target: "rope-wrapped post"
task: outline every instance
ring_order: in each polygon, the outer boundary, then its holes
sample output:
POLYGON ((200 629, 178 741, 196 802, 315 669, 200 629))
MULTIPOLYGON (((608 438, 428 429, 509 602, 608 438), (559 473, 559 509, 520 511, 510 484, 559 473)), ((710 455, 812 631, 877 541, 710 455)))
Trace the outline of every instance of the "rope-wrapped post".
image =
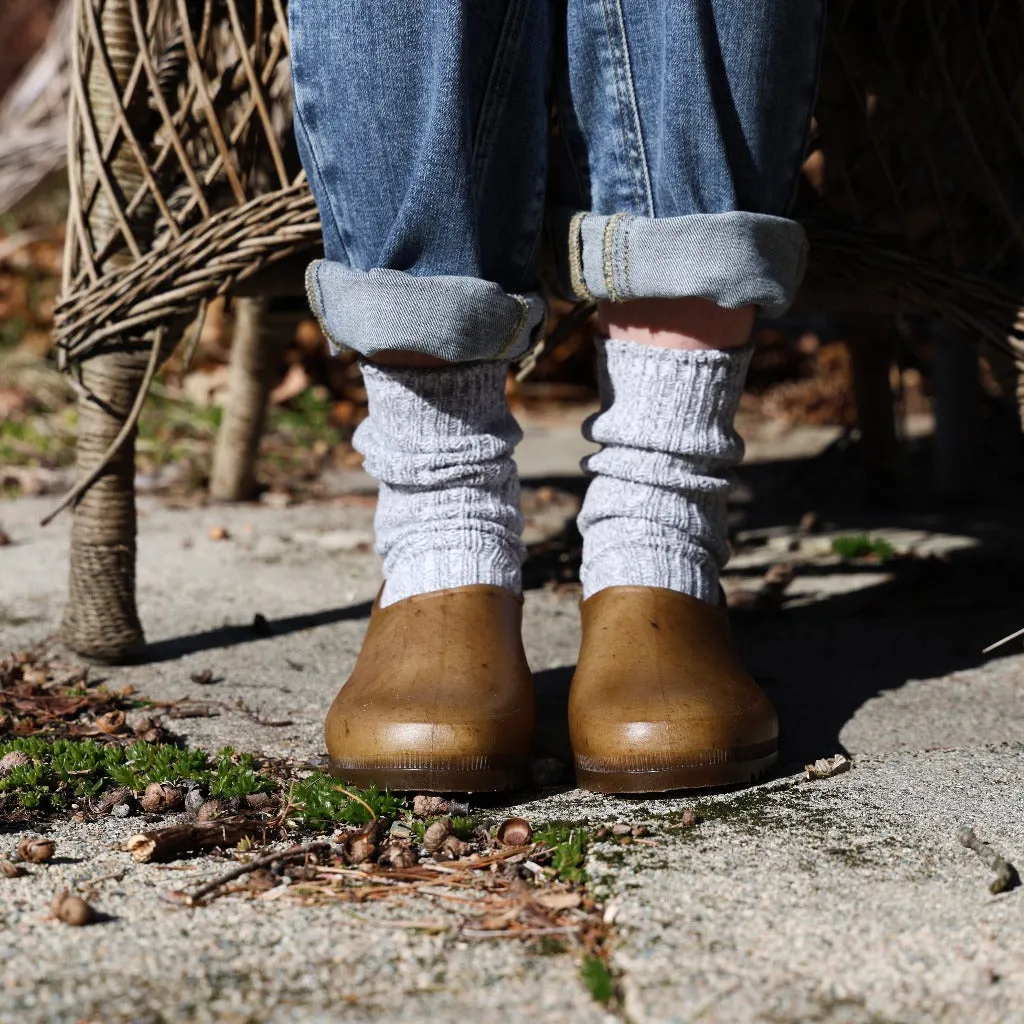
MULTIPOLYGON (((120 112, 131 113, 131 102, 125 93, 138 51, 128 0, 77 0, 75 72, 85 89, 85 109, 77 109, 77 133, 73 132, 70 156, 73 200, 95 247, 123 227, 106 265, 129 265, 133 258, 132 248, 146 247, 153 220, 151 209, 136 210, 126 234, 121 197, 133 195, 143 182, 142 168, 117 125, 120 112), (98 30, 104 53, 91 45, 90 20, 98 30), (99 149, 114 139, 106 160, 99 149)), ((75 507, 71 535, 68 603, 61 628, 61 639, 78 654, 110 662, 126 661, 145 644, 135 599, 136 527, 133 429, 75 507)), ((76 476, 81 480, 93 472, 123 428, 143 379, 150 347, 143 339, 124 338, 105 346, 80 364, 76 476)))
MULTIPOLYGON (((68 601, 61 629, 61 639, 78 653, 111 663, 126 660, 143 646, 144 638, 136 607, 136 516, 134 487, 135 451, 133 431, 76 505, 72 527, 68 601)), ((144 374, 145 361, 133 352, 98 356, 83 363, 82 382, 89 391, 104 398, 105 407, 87 398, 80 399, 76 466, 79 479, 93 471, 116 436, 128 414, 144 374)))

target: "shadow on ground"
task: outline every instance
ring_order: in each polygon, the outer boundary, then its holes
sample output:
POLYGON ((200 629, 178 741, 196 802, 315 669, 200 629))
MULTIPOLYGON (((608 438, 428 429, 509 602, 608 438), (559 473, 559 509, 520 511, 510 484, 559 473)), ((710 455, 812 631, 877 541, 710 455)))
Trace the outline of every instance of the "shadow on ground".
POLYGON ((199 633, 170 638, 147 645, 136 661, 137 664, 150 664, 178 659, 184 656, 211 650, 232 647, 275 636, 279 636, 340 622, 368 618, 373 603, 366 601, 354 605, 268 620, 259 615, 251 624, 225 626, 199 633))

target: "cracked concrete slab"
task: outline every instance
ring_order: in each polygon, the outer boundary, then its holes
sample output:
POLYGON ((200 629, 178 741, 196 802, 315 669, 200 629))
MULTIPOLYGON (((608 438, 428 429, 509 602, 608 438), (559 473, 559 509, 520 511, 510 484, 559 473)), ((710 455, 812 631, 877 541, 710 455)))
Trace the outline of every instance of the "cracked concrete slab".
MULTIPOLYGON (((200 857, 174 872, 133 863, 110 846, 137 829, 132 819, 50 826, 62 859, 31 877, 0 882, 0 1021, 212 1021, 501 1020, 862 1024, 1024 1021, 1024 890, 991 896, 989 870, 955 838, 965 824, 1024 866, 1024 660, 1019 642, 986 657, 981 647, 1020 626, 1022 563, 1015 522, 997 509, 937 517, 930 513, 881 517, 841 503, 823 511, 820 534, 800 536, 794 515, 757 502, 739 534, 727 587, 754 586, 769 565, 792 561, 798 567, 789 602, 779 610, 735 615, 734 628, 747 663, 779 706, 784 732, 779 776, 755 791, 611 800, 564 787, 515 795, 483 813, 598 826, 618 821, 649 825, 645 841, 594 843, 588 870, 617 930, 612 958, 621 1002, 609 1009, 592 1000, 573 955, 545 956, 509 942, 469 942, 453 927, 433 932, 405 926, 439 912, 430 906, 305 906, 222 898, 203 911, 164 904, 160 892, 218 872, 216 863, 200 857), (829 537, 864 530, 886 535, 904 556, 884 565, 850 564, 830 555, 829 537), (48 920, 48 899, 61 884, 89 891, 109 921, 77 931, 48 920), (804 762, 842 750, 853 756, 852 770, 831 780, 801 781, 804 762), (697 803, 700 824, 681 827, 681 811, 697 803)), ((217 716, 173 723, 190 742, 309 759, 322 754, 322 714, 354 661, 380 574, 371 550, 372 499, 354 480, 333 501, 303 506, 172 509, 148 496, 140 504, 139 600, 151 648, 142 664, 96 671, 160 700, 190 697, 217 702, 217 716), (251 629, 257 612, 270 623, 270 637, 251 629), (202 686, 190 677, 208 669, 219 682, 202 686), (211 540, 212 527, 225 527, 228 539, 211 540)), ((0 504, 0 522, 14 543, 0 550, 0 647, 12 650, 43 639, 58 627, 64 593, 68 522, 41 531, 36 524, 50 499, 0 504)), ((574 592, 556 587, 527 594, 524 630, 542 704, 537 750, 555 761, 566 758, 565 697, 579 640, 574 592)), ((535 476, 573 481, 580 448, 548 423, 535 476)), ((769 469, 761 462, 746 477, 757 498, 769 469)), ((537 528, 537 537, 557 532, 557 514, 537 528)), ((0 831, 0 848, 14 845, 17 833, 0 831)))

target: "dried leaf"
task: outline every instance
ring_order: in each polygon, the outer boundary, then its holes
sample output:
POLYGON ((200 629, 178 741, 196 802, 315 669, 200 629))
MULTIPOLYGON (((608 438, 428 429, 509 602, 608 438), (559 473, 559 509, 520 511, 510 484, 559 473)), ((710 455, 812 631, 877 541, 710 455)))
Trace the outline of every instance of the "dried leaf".
POLYGON ((811 764, 805 765, 806 779, 826 779, 844 773, 852 767, 852 761, 844 755, 838 754, 830 758, 821 758, 811 764))
POLYGON ((548 909, 557 911, 576 908, 581 905, 582 899, 579 893, 570 891, 562 892, 543 892, 533 897, 534 901, 548 909))
POLYGON ((124 729, 126 722, 126 717, 123 711, 115 710, 98 717, 96 720, 96 726, 100 731, 109 735, 113 735, 120 732, 124 729))
POLYGON ((413 867, 418 863, 418 859, 410 844, 406 841, 398 840, 391 840, 382 847, 377 861, 380 866, 398 869, 413 867))

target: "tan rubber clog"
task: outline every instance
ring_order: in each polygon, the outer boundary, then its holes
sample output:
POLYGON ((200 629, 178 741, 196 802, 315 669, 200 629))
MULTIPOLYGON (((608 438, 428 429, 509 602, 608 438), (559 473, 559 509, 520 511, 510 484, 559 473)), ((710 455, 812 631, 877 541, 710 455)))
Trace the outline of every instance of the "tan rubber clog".
POLYGON ((521 640, 522 600, 502 588, 478 585, 440 591, 405 599, 383 609, 376 603, 356 666, 327 713, 325 732, 332 773, 360 786, 373 782, 396 790, 428 792, 493 792, 517 787, 524 782, 535 715, 532 681, 521 640))
POLYGON ((733 648, 724 609, 666 589, 643 587, 610 587, 581 603, 583 634, 581 654, 571 686, 569 702, 570 731, 579 786, 603 793, 637 793, 726 786, 755 781, 778 761, 778 719, 768 699, 742 667, 733 648))

